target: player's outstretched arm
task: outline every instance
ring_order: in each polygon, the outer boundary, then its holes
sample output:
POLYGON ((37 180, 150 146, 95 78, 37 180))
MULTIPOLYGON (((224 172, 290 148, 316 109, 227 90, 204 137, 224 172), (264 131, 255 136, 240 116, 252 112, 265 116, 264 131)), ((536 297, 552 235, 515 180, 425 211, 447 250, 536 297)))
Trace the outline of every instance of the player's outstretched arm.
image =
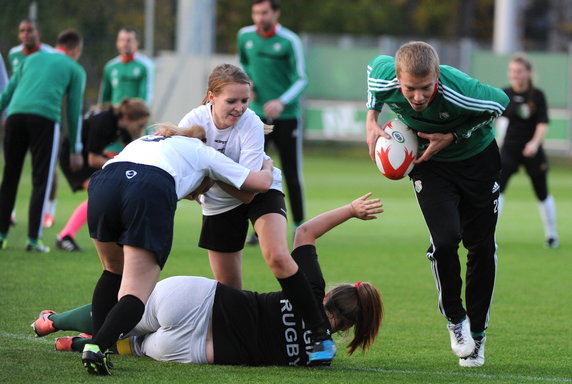
POLYGON ((376 219, 378 214, 383 212, 382 204, 379 198, 370 199, 372 193, 368 193, 343 206, 321 214, 311 219, 300 226, 296 231, 294 242, 294 248, 304 245, 314 245, 316 239, 335 227, 353 217, 365 220, 369 220, 376 219))

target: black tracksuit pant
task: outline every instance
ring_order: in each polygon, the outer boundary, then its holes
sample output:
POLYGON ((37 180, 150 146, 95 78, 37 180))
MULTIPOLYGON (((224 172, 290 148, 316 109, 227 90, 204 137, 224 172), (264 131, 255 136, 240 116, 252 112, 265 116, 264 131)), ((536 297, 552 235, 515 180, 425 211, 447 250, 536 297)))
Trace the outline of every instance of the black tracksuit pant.
POLYGON ((497 145, 494 140, 488 147, 479 154, 461 161, 449 162, 428 161, 416 165, 410 175, 419 204, 429 230, 431 244, 426 254, 430 261, 439 296, 439 307, 443 315, 450 321, 457 322, 467 314, 471 322, 471 332, 483 332, 488 327, 488 319, 494 287, 497 261, 495 235, 498 212, 500 157, 497 145), (467 250, 467 266, 465 284, 466 311, 461 297, 462 281, 458 249, 461 242, 467 250))
POLYGON ((4 166, 0 191, 0 233, 8 234, 10 224, 10 216, 15 204, 19 183, 26 154, 29 148, 32 158, 32 189, 29 206, 28 237, 35 239, 42 237, 42 221, 51 188, 58 150, 60 130, 58 123, 41 116, 33 114, 12 114, 6 119, 4 143, 4 166))

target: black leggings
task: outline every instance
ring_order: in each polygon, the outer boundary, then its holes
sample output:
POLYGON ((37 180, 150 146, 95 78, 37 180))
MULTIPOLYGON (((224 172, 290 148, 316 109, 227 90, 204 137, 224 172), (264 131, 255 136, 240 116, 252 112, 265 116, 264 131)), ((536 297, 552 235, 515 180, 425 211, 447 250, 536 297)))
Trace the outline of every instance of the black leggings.
POLYGON ((278 151, 280 159, 280 166, 285 178, 292 216, 295 223, 300 223, 304 220, 305 214, 303 192, 302 161, 302 143, 303 135, 299 119, 284 119, 282 120, 274 120, 270 124, 274 125, 273 132, 265 136, 265 151, 268 147, 270 142, 274 142, 278 151))
POLYGON ((524 166, 532 184, 536 196, 539 201, 543 201, 547 198, 548 194, 547 175, 549 167, 547 158, 542 147, 539 147, 535 156, 530 158, 522 156, 522 152, 523 148, 519 146, 504 146, 501 151, 501 158, 502 168, 500 178, 501 193, 503 193, 507 187, 510 179, 519 169, 520 165, 524 166))

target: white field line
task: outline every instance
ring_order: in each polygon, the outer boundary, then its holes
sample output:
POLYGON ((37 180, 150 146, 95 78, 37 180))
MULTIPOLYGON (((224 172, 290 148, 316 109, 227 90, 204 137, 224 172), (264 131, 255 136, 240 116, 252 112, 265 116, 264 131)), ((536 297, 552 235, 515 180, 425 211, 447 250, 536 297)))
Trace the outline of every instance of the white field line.
MULTIPOLYGON (((342 370, 368 372, 372 372, 410 375, 424 375, 452 377, 467 377, 502 380, 512 380, 536 382, 570 383, 572 383, 572 378, 554 377, 540 377, 532 376, 510 375, 501 375, 466 372, 441 372, 421 371, 412 369, 410 370, 401 370, 367 367, 333 367, 332 370, 342 370)), ((53 340, 49 339, 31 336, 25 336, 8 333, 0 333, 0 337, 40 343, 45 344, 50 344, 54 342, 53 340)))
POLYGON ((368 372, 390 373, 397 374, 407 374, 439 376, 460 377, 467 377, 502 380, 510 380, 538 382, 572 383, 572 378, 556 377, 541 377, 531 376, 509 375, 501 375, 466 372, 440 372, 422 371, 411 369, 413 370, 400 370, 379 368, 357 367, 334 367, 335 370, 346 370, 368 372))

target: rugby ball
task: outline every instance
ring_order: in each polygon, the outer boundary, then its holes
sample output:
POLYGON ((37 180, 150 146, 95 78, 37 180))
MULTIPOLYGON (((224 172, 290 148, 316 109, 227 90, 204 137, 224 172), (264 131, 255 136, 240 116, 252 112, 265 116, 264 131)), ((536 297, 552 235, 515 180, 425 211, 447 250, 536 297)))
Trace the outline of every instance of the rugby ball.
POLYGON ((391 136, 390 140, 380 136, 376 142, 375 153, 375 158, 376 164, 380 172, 386 177, 392 180, 398 180, 407 176, 412 169, 417 155, 418 146, 418 142, 416 134, 413 130, 398 119, 393 119, 385 124, 383 128, 385 132, 391 136))

